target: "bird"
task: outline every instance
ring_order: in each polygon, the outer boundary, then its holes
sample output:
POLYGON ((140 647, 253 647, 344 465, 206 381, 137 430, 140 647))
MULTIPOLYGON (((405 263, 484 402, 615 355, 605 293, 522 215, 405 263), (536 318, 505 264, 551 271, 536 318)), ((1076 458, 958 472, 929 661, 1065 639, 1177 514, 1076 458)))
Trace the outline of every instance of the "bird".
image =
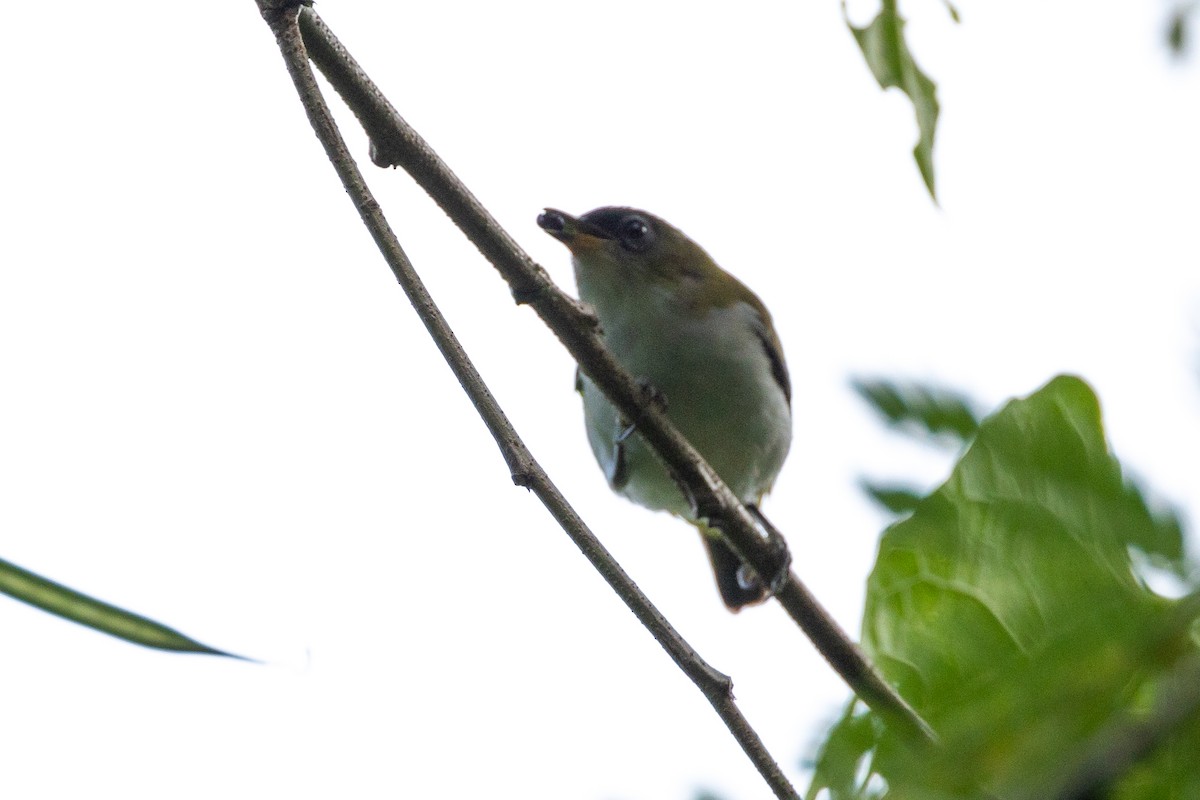
MULTIPOLYGON (((657 216, 636 208, 601 207, 578 217, 548 207, 537 218, 538 225, 570 250, 580 300, 594 309, 605 345, 622 365, 665 406, 666 415, 743 503, 756 509, 779 475, 791 444, 791 384, 780 341, 767 308, 753 291, 718 265, 709 254, 684 233, 657 216)), ((766 600, 770 591, 696 511, 656 454, 589 378, 576 369, 576 390, 582 395, 587 441, 613 492, 651 510, 668 512, 691 522, 701 533, 723 602, 733 612, 766 600)))

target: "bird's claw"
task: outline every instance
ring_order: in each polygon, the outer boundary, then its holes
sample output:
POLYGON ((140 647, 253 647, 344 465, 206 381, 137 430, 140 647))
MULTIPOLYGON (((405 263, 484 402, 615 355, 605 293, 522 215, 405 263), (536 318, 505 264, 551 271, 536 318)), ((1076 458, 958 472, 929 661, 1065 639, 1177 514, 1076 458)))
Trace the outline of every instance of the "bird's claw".
MULTIPOLYGON (((648 378, 640 377, 635 380, 644 402, 649 406, 656 407, 662 412, 667 412, 667 398, 648 378)), ((622 419, 621 421, 626 426, 617 434, 616 443, 621 444, 631 436, 637 429, 637 422, 628 422, 622 419)))
POLYGON ((658 408, 658 410, 664 413, 668 410, 668 403, 666 395, 660 390, 646 377, 639 377, 635 381, 642 396, 647 405, 658 408))
POLYGON ((773 552, 774 564, 770 579, 764 583, 767 590, 772 596, 778 594, 788 582, 790 578, 791 554, 784 537, 774 525, 763 515, 756 505, 748 505, 747 508, 755 518, 766 534, 767 544, 773 552))

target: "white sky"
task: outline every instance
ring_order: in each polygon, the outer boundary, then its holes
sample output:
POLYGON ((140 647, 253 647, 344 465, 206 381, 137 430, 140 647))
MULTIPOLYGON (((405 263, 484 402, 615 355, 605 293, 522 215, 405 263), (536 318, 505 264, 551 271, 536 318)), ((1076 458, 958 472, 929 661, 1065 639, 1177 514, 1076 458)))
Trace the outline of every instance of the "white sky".
MULTIPOLYGON (((274 45, 251 0, 220 3, 19 3, 6 10, 0 259, 0 556, 168 623, 211 644, 268 660, 269 666, 158 654, 109 639, 0 598, 3 786, 12 798, 358 797, 689 798, 699 786, 747 799, 767 792, 716 716, 526 493, 510 486, 503 463, 371 244, 308 128, 274 45)), ((884 432, 847 389, 847 377, 864 373, 939 379, 995 404, 1069 370, 1097 386, 1117 452, 1158 491, 1196 516, 1198 413, 1200 70, 1171 64, 1160 41, 1166 3, 963 3, 960 27, 932 0, 906 6, 916 56, 939 83, 943 114, 936 154, 942 210, 929 203, 909 154, 916 130, 905 100, 877 90, 833 2, 653 3, 395 3, 325 0, 320 12, 398 106, 537 260, 569 287, 567 253, 533 224, 544 204, 580 213, 603 204, 641 205, 679 225, 768 300, 784 342, 796 388, 795 448, 766 510, 790 537, 797 570, 848 629, 857 632, 865 578, 883 519, 855 489, 858 474, 938 481, 949 463, 884 432)), ((802 758, 847 692, 776 606, 727 615, 688 526, 625 504, 609 494, 585 444, 569 359, 529 309, 514 308, 500 279, 402 173, 368 167, 362 133, 345 130, 406 248, 529 445, 622 563, 707 659, 733 676, 744 711, 803 790, 802 758)))

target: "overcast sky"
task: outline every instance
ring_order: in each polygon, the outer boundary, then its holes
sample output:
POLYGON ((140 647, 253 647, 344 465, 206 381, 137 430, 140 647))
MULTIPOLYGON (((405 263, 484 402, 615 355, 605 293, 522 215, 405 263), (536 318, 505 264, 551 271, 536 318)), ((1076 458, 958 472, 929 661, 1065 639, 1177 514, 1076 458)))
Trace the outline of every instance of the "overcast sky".
MULTIPOLYGON (((168 623, 208 643, 264 660, 266 665, 161 654, 124 644, 0 598, 3 785, 12 798, 494 797, 684 800, 704 786, 740 799, 767 792, 717 717, 527 493, 511 486, 505 466, 366 235, 306 123, 277 51, 251 0, 216 3, 16 3, 6 10, 0 257, 0 557, 168 623)), ((859 474, 937 484, 951 460, 885 433, 846 386, 851 375, 875 374, 936 380, 969 391, 989 408, 1071 371, 1097 387, 1116 453, 1165 499, 1197 518, 1200 65, 1172 63, 1162 43, 1166 3, 963 3, 957 27, 935 0, 905 4, 915 55, 938 84, 943 113, 935 152, 941 208, 930 203, 909 153, 917 136, 910 105, 875 85, 834 2, 393 3, 325 0, 318 10, 406 116, 553 277, 572 287, 566 251, 533 223, 546 204, 577 213, 608 203, 641 206, 675 223, 760 294, 773 311, 796 386, 794 450, 765 509, 789 537, 797 571, 850 632, 858 632, 864 583, 885 518, 855 488, 859 474)), ((691 528, 611 496, 586 446, 570 360, 530 310, 513 306, 504 283, 403 173, 370 168, 363 136, 340 108, 345 130, 404 246, 537 457, 635 579, 711 663, 733 676, 743 711, 803 790, 802 760, 849 695, 777 606, 725 613, 691 528)))

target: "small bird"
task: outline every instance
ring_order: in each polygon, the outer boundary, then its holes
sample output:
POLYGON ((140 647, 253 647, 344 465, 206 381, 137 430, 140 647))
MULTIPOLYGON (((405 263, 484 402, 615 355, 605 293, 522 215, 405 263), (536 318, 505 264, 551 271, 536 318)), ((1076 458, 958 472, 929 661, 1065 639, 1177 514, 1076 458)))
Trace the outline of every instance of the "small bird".
MULTIPOLYGON (((779 340, 766 307, 750 289, 723 269, 699 246, 679 230, 648 212, 622 207, 602 207, 577 218, 549 207, 538 218, 539 226, 570 249, 580 298, 595 310, 607 347, 629 372, 665 402, 666 414, 744 504, 756 506, 771 488, 785 460, 791 441, 790 381, 779 340)), ((587 376, 577 372, 576 387, 582 396, 587 434, 591 448, 613 491, 646 508, 671 512, 692 522, 702 535, 723 601, 732 612, 767 599, 768 591, 714 530, 696 518, 694 508, 653 451, 587 376)))

